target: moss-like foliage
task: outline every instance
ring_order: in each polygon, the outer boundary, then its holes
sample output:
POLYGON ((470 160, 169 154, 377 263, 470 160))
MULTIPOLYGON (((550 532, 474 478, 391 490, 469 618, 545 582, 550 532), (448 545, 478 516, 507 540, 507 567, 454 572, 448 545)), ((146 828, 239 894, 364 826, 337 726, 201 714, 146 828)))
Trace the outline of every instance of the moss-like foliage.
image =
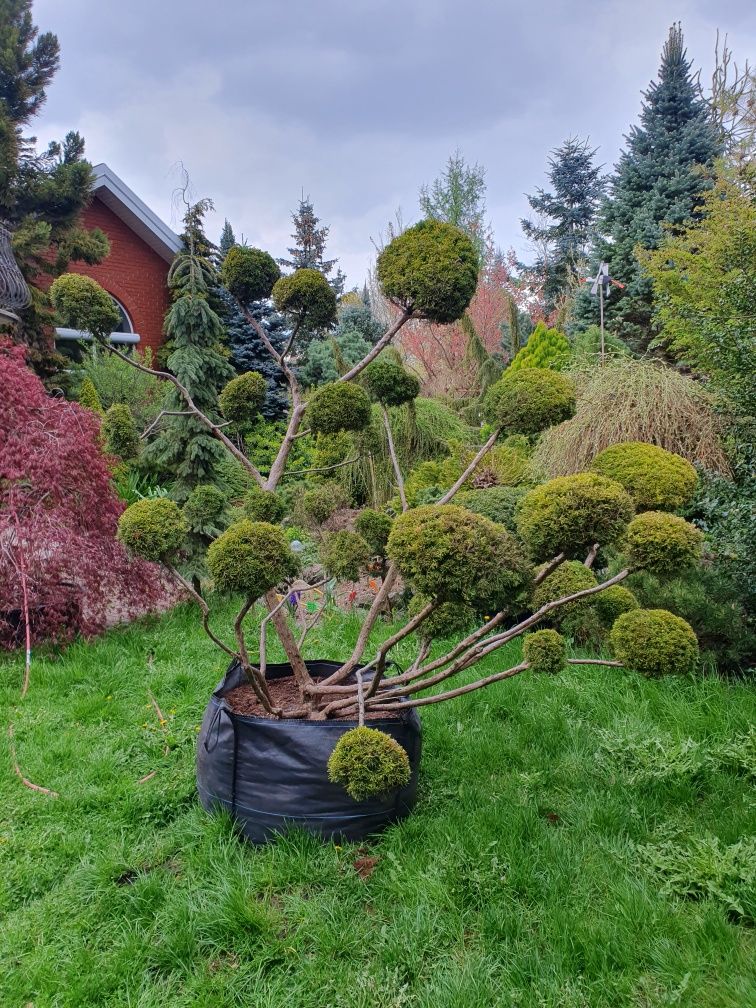
POLYGON ((682 518, 665 512, 647 511, 633 519, 628 526, 622 545, 630 567, 661 575, 672 575, 694 564, 700 559, 703 542, 703 536, 700 530, 682 518))
MULTIPOLYGON (((589 588, 595 587, 598 582, 593 572, 577 560, 563 562, 537 586, 533 595, 533 607, 535 611, 546 604, 589 588)), ((567 603, 550 612, 548 619, 558 625, 568 616, 573 616, 586 610, 595 596, 591 596, 567 603)))
POLYGON ((552 629, 542 629, 526 635, 523 642, 523 657, 533 672, 556 674, 564 669, 566 662, 566 643, 561 634, 552 629))
POLYGON ((274 285, 272 295, 275 306, 278 311, 294 316, 296 322, 310 329, 320 329, 330 325, 336 320, 336 295, 323 274, 319 270, 303 268, 281 278, 274 285))
POLYGON ((489 388, 484 403, 484 411, 488 420, 508 433, 534 435, 553 425, 563 422, 574 415, 576 401, 574 384, 568 377, 547 368, 529 367, 513 371, 509 368, 501 378, 489 388))
POLYGON ((208 529, 215 528, 220 520, 226 505, 226 500, 224 495, 218 487, 212 484, 203 484, 196 487, 189 496, 182 509, 185 520, 192 531, 202 533, 208 529))
POLYGON ((229 250, 222 264, 220 272, 222 282, 226 287, 241 303, 246 305, 264 299, 269 298, 275 284, 281 277, 280 269, 270 254, 257 248, 236 245, 229 250))
POLYGON ((392 519, 384 513, 366 507, 357 517, 355 524, 356 531, 367 543, 374 556, 385 556, 388 539, 392 525, 392 519))
POLYGON ((108 293, 94 279, 75 273, 65 273, 54 280, 49 290, 49 297, 62 326, 90 333, 95 339, 104 340, 111 332, 116 331, 120 323, 120 315, 115 303, 108 293))
POLYGON ((673 673, 687 674, 695 669, 699 655, 698 641, 690 625, 683 619, 665 610, 634 609, 619 616, 611 630, 609 640, 612 651, 619 661, 643 675, 655 677, 673 673))
POLYGON ((456 496, 456 502, 471 512, 482 515, 502 525, 512 532, 516 531, 516 511, 519 504, 526 492, 525 488, 510 486, 494 486, 485 488, 467 491, 456 496))
POLYGON ((188 530, 187 524, 177 504, 168 498, 151 498, 140 500, 129 506, 120 516, 118 524, 118 538, 131 552, 151 561, 161 561, 169 558, 181 547, 188 530))
POLYGON ((207 567, 219 590, 228 593, 238 592, 248 598, 257 599, 281 582, 297 574, 298 564, 282 529, 267 522, 254 522, 244 519, 231 526, 209 546, 207 554, 207 567))
POLYGON ((388 541, 387 553, 405 579, 421 594, 445 601, 464 602, 477 610, 499 610, 514 602, 523 592, 531 590, 532 568, 516 539, 502 527, 461 507, 452 504, 440 506, 422 506, 409 511, 395 519, 388 541))
POLYGON ((80 386, 78 396, 78 401, 81 406, 97 414, 102 415, 104 411, 100 397, 94 384, 89 377, 85 377, 80 386))
POLYGON ((632 500, 622 486, 611 480, 593 473, 580 473, 574 476, 558 477, 526 493, 518 509, 517 522, 518 531, 536 560, 546 560, 563 552, 569 557, 582 557, 595 542, 604 545, 612 544, 620 537, 634 513, 632 500))
POLYGON ((350 382, 338 382, 323 386, 317 391, 307 403, 306 418, 313 433, 329 435, 342 431, 359 431, 369 426, 371 419, 371 410, 370 401, 364 389, 350 382))
MULTIPOLYGON (((475 610, 465 603, 457 602, 444 602, 439 605, 419 626, 416 632, 423 639, 448 639, 456 637, 468 631, 479 622, 475 610)), ((415 595, 412 599, 408 611, 409 617, 414 617, 427 605, 430 600, 427 596, 415 595)))
POLYGON ((593 606, 600 619, 605 626, 612 626, 616 619, 622 614, 639 608, 639 603, 632 591, 623 585, 614 585, 593 596, 593 606))
POLYGON ((545 323, 539 322, 529 337, 526 345, 519 350, 510 364, 508 370, 510 371, 528 367, 548 368, 554 370, 561 370, 567 363, 570 357, 570 345, 565 335, 555 328, 548 328, 545 323))
POLYGON ((336 511, 348 505, 348 498, 346 492, 337 482, 326 482, 305 492, 302 498, 301 507, 308 522, 318 525, 322 524, 336 511))
POLYGON ((236 423, 249 423, 255 420, 265 402, 267 391, 267 384, 264 377, 257 371, 248 371, 231 379, 221 391, 218 401, 222 412, 226 419, 236 423))
POLYGON ((394 239, 380 254, 377 261, 377 275, 387 298, 406 309, 414 311, 432 322, 451 323, 460 318, 472 300, 477 284, 479 260, 474 244, 462 231, 450 224, 429 218, 408 229, 394 239))
POLYGON ((330 575, 339 579, 353 581, 358 579, 361 571, 368 565, 373 554, 367 542, 356 532, 343 530, 325 535, 319 550, 319 558, 323 566, 330 575))
POLYGON ((328 761, 328 776, 331 781, 341 785, 354 800, 360 802, 376 796, 382 796, 407 784, 411 775, 411 769, 407 753, 397 741, 384 732, 363 726, 349 730, 338 741, 328 761))
POLYGON ((140 445, 140 441, 132 413, 125 404, 116 403, 106 411, 102 425, 102 434, 106 451, 113 455, 117 456, 124 461, 130 461, 138 456, 140 445))
POLYGON ((640 442, 628 442, 609 447, 598 454, 591 465, 593 471, 615 480, 624 486, 632 498, 638 511, 677 511, 691 500, 697 484, 697 474, 690 462, 678 455, 652 444, 640 442))
POLYGON ((379 357, 364 369, 361 380, 370 397, 386 406, 399 406, 416 398, 420 391, 420 382, 415 376, 406 371, 402 365, 390 359, 379 357))
POLYGON ((285 502, 279 494, 271 491, 266 491, 256 486, 252 486, 245 495, 242 506, 245 517, 255 521, 263 521, 274 525, 279 523, 286 513, 287 508, 285 502))

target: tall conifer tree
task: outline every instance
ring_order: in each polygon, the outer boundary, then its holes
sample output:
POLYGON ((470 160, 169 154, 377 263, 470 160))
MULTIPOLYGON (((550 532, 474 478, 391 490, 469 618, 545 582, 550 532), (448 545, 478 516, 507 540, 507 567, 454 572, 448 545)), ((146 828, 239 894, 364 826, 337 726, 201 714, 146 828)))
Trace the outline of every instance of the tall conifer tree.
POLYGON ((334 277, 330 276, 338 259, 325 260, 324 256, 329 230, 328 226, 318 227, 320 220, 315 214, 313 204, 309 197, 303 196, 299 203, 298 213, 291 215, 295 230, 292 236, 295 244, 287 249, 290 259, 278 259, 279 264, 287 269, 294 270, 305 268, 318 270, 326 277, 337 296, 342 295, 346 277, 339 268, 334 277))

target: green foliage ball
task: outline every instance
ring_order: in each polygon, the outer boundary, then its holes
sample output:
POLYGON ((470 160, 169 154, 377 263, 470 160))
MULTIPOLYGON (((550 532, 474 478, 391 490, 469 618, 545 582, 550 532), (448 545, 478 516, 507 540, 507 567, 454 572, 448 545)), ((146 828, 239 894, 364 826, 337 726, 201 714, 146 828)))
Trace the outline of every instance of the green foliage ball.
POLYGON ((120 324, 120 314, 113 299, 96 281, 88 277, 74 273, 65 273, 54 280, 48 292, 51 303, 57 314, 62 326, 90 333, 96 339, 104 339, 112 332, 117 330, 120 324))
POLYGON ((334 512, 348 505, 349 501, 345 490, 338 484, 334 482, 326 482, 305 492, 302 498, 301 506, 305 516, 308 521, 317 525, 323 524, 334 512))
POLYGON ((282 520, 286 513, 286 504, 279 494, 271 491, 266 491, 257 486, 252 486, 245 495, 242 507, 245 516, 253 521, 261 521, 276 525, 282 520))
POLYGON ((420 391, 420 382, 415 376, 406 371, 403 366, 387 358, 379 357, 365 368, 362 374, 362 383, 369 395, 375 400, 386 406, 399 406, 416 398, 420 391))
POLYGON ((665 512, 646 511, 635 518, 628 524, 622 547, 630 567, 661 575, 671 575, 695 564, 700 559, 703 542, 703 535, 700 530, 682 518, 665 512))
POLYGON ((510 486, 494 486, 467 491, 457 495, 455 499, 457 503, 474 513, 482 515, 503 526, 511 532, 516 532, 516 512, 519 504, 526 492, 525 488, 510 486))
POLYGON ((522 500, 518 509, 517 522, 518 531, 536 560, 546 560, 563 552, 569 557, 583 557, 595 542, 604 545, 612 544, 622 535, 634 513, 632 500, 622 486, 614 481, 592 473, 580 473, 575 475, 555 478, 529 491, 522 500))
POLYGON ((529 591, 532 583, 532 569, 518 541, 502 527, 459 506, 448 504, 422 506, 406 512, 395 519, 388 540, 387 553, 405 579, 421 594, 445 601, 464 602, 477 610, 499 610, 512 603, 525 591, 529 591))
POLYGON ((350 796, 358 802, 377 796, 381 796, 406 785, 412 777, 408 754, 397 741, 384 732, 363 726, 346 731, 338 741, 328 761, 328 776, 332 782, 342 785, 350 796))
POLYGON ((501 378, 489 388, 484 403, 484 411, 488 420, 506 432, 533 435, 572 417, 575 411, 575 388, 573 382, 566 376, 547 368, 527 367, 517 370, 508 369, 501 378))
POLYGON ((365 429, 371 422, 370 400, 363 388, 351 382, 336 382, 319 388, 307 403, 307 419, 312 433, 329 435, 342 431, 357 431, 365 429))
MULTIPOLYGON (((577 560, 563 562, 536 587, 533 596, 533 609, 537 610, 548 603, 586 589, 594 587, 598 584, 595 574, 577 560)), ((548 614, 548 619, 558 625, 568 616, 573 616, 586 610, 595 596, 589 597, 564 604, 548 614)))
POLYGON ((374 556, 385 556, 388 539, 392 525, 392 519, 384 513, 367 508, 360 512, 356 519, 355 524, 356 531, 365 540, 374 556))
POLYGON ((632 498, 638 511, 677 511, 691 500, 696 488, 698 477, 695 469, 685 458, 654 445, 641 442, 628 442, 608 447, 598 454, 591 465, 591 470, 615 480, 624 486, 632 498))
POLYGON ((698 641, 690 625, 683 619, 665 610, 634 609, 619 616, 612 628, 609 638, 611 648, 617 659, 627 666, 646 676, 656 677, 672 673, 686 674, 694 670, 699 656, 698 641))
POLYGON ((267 385, 265 379, 258 371, 248 371, 233 378, 226 384, 220 393, 218 400, 222 412, 225 418, 235 423, 250 423, 258 416, 267 396, 267 385))
POLYGON ((139 500, 129 506, 119 517, 117 537, 133 553, 151 561, 161 561, 171 556, 180 548, 188 530, 186 522, 176 502, 167 498, 149 498, 139 500))
POLYGON ((639 603, 632 591, 623 585, 613 585, 596 594, 593 598, 593 607, 604 625, 611 626, 619 616, 626 612, 639 608, 639 603))
POLYGON ((244 305, 269 298, 275 284, 281 278, 281 272, 276 262, 270 254, 257 248, 236 245, 229 250, 222 264, 220 272, 221 280, 228 290, 244 305))
POLYGON ((479 267, 479 258, 474 245, 467 235, 452 225, 441 221, 428 219, 408 229, 394 239, 380 254, 377 261, 377 276, 388 299, 408 310, 412 310, 430 321, 445 324, 458 320, 469 305, 476 290, 479 267))
POLYGON ((226 505, 226 500, 222 491, 216 486, 212 484, 203 484, 194 488, 183 507, 183 515, 190 529, 194 531, 201 532, 216 525, 220 520, 226 505))
POLYGON ((557 674, 564 669, 566 662, 566 643, 561 634, 552 629, 542 629, 526 635, 523 642, 523 657, 533 672, 552 674, 557 674))
POLYGON ((336 320, 336 295, 323 274, 319 270, 305 268, 297 270, 290 275, 282 277, 273 285, 272 296, 276 309, 280 312, 292 315, 299 321, 310 329, 321 329, 329 326, 336 320))
POLYGON ((295 575, 298 569, 298 563, 282 529, 267 522, 255 522, 244 519, 232 525, 209 546, 207 554, 207 567, 218 589, 226 593, 242 593, 246 598, 258 599, 282 581, 295 575))
POLYGON ((105 450, 111 454, 117 456, 124 461, 130 461, 138 456, 140 445, 140 440, 132 414, 127 405, 116 403, 106 411, 101 429, 105 450))
MULTIPOLYGON (((443 602, 418 626, 417 633, 423 639, 447 639, 454 638, 466 632, 478 622, 475 610, 467 604, 460 602, 443 602)), ((415 595, 410 604, 408 611, 409 617, 414 617, 427 605, 430 600, 427 596, 415 595)))
POLYGON ((373 554, 367 542, 356 532, 344 530, 327 534, 324 538, 319 550, 319 558, 323 566, 330 575, 342 580, 356 581, 360 577, 360 572, 366 568, 373 554))

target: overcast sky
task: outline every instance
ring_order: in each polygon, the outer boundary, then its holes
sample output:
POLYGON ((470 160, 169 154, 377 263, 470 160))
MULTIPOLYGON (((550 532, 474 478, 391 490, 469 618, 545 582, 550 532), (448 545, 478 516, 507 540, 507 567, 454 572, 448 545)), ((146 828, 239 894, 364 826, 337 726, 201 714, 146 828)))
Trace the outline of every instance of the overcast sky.
POLYGON ((610 167, 640 109, 640 92, 657 73, 660 51, 672 20, 681 19, 689 54, 709 77, 717 26, 727 34, 736 58, 756 58, 756 16, 752 0, 603 0, 599 3, 556 0, 531 4, 506 0, 293 0, 35 0, 34 11, 39 30, 54 30, 61 42, 62 64, 35 130, 42 142, 79 129, 93 163, 104 161, 174 230, 181 225, 172 200, 181 161, 189 172, 195 197, 211 197, 217 210, 208 220, 208 235, 216 241, 226 216, 239 237, 283 256, 291 229, 290 216, 303 190, 331 230, 328 250, 348 273, 348 286, 361 285, 374 251, 372 243, 400 206, 408 223, 418 218, 418 187, 433 180, 454 148, 487 169, 488 212, 497 245, 525 250, 518 223, 528 208, 523 194, 543 183, 548 152, 571 134, 589 138, 610 167))

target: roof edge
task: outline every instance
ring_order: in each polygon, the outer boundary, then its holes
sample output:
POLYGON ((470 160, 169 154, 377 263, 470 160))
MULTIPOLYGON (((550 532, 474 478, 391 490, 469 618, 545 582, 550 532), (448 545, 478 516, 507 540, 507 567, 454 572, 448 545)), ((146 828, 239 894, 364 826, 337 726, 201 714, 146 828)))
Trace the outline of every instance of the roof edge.
POLYGON ((143 232, 142 236, 164 260, 170 262, 182 246, 180 239, 123 181, 107 164, 101 163, 93 166, 94 183, 92 195, 98 195, 98 190, 105 190, 111 198, 105 202, 127 223, 133 227, 135 223, 142 226, 137 229, 143 232), (118 210, 119 206, 124 209, 121 214, 118 210))

